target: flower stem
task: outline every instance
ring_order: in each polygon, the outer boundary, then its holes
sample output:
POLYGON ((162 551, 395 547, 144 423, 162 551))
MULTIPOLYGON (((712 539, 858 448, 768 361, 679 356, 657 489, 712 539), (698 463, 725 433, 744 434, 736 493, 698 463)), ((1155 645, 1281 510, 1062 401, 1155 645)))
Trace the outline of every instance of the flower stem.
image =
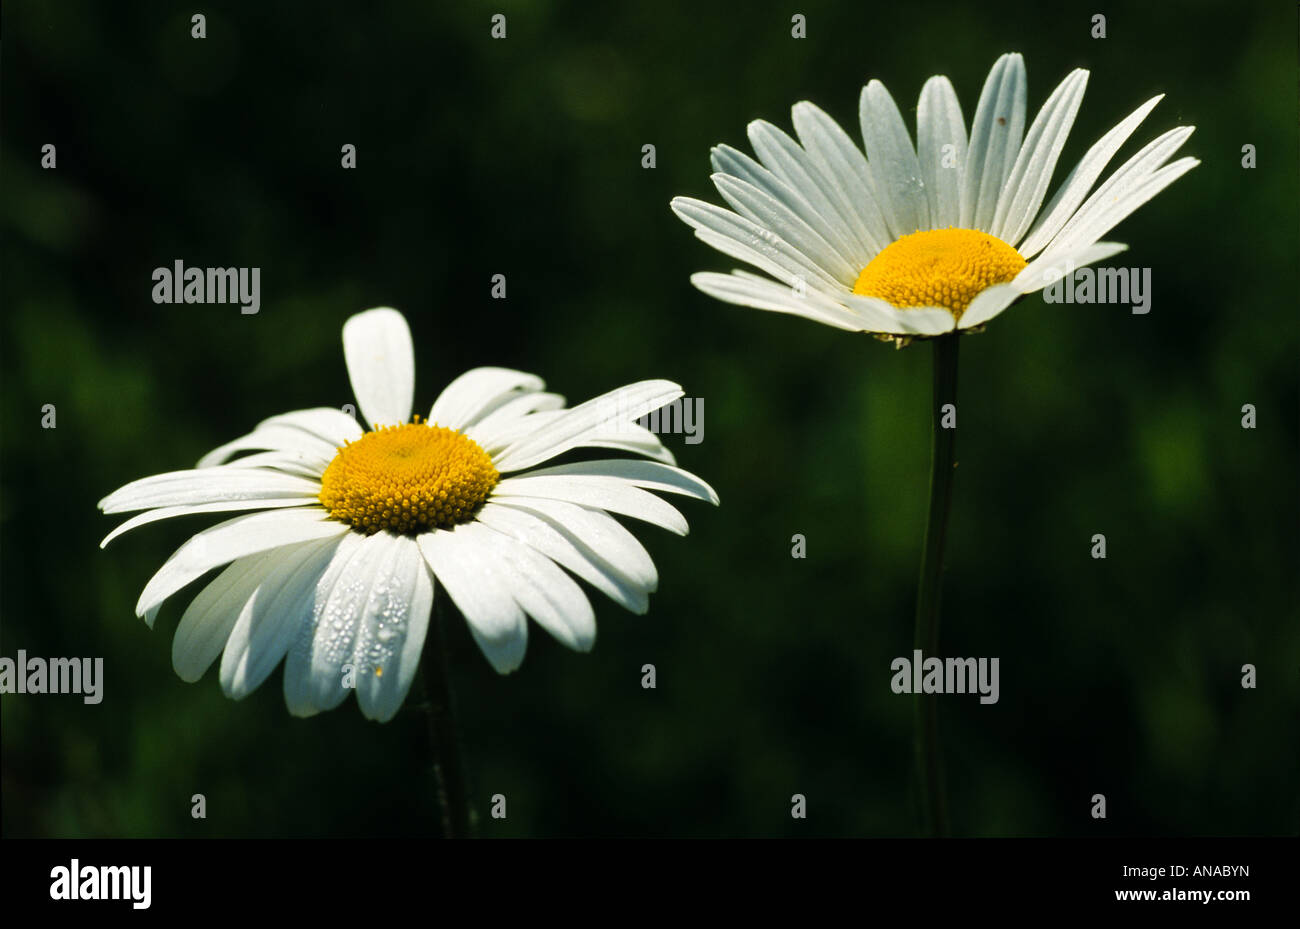
POLYGON ((435 788, 439 807, 442 838, 469 838, 471 830, 472 817, 457 732, 445 637, 445 621, 448 599, 444 592, 440 592, 435 598, 421 661, 421 674, 426 697, 425 706, 428 724, 429 744, 435 788))
MULTIPOLYGON (((933 339, 934 363, 930 491, 927 522, 918 586, 913 647, 927 657, 938 657, 939 625, 943 562, 955 464, 955 419, 952 428, 943 427, 944 406, 952 403, 955 416, 959 332, 933 339)), ((916 757, 923 814, 927 832, 933 837, 945 837, 950 833, 938 728, 938 695, 917 692, 915 698, 916 757)))

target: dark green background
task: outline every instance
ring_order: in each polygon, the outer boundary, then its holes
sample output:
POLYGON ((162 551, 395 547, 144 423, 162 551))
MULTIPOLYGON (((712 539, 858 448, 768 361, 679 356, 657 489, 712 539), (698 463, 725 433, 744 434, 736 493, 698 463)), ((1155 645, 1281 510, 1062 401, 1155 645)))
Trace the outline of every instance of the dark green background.
POLYGON ((683 465, 714 483, 721 508, 686 502, 689 538, 637 525, 663 576, 647 617, 633 617, 595 594, 600 638, 592 655, 569 653, 535 627, 521 672, 497 677, 457 623, 452 656, 472 785, 479 799, 506 794, 509 819, 483 823, 484 835, 913 835, 909 698, 890 693, 890 660, 908 653, 928 469, 930 352, 712 301, 689 286, 689 274, 736 264, 698 242, 667 208, 677 193, 719 201, 708 180, 710 144, 746 145, 745 123, 760 116, 788 128, 790 105, 811 98, 857 135, 857 94, 867 78, 882 78, 913 124, 916 96, 930 73, 950 75, 969 121, 986 71, 1002 51, 1024 52, 1032 113, 1073 66, 1092 68, 1090 87, 1057 176, 1108 128, 1156 92, 1168 94, 1120 155, 1183 122, 1199 127, 1183 150, 1204 163, 1107 236, 1133 246, 1113 262, 1153 268, 1152 312, 1022 302, 961 347, 959 461, 945 591, 944 654, 1001 657, 1001 702, 945 697, 941 716, 958 835, 1291 834, 1300 826, 1298 720, 1296 15, 1294 5, 1106 3, 1108 38, 1090 38, 1091 7, 1055 12, 1036 4, 646 2, 638 5, 460 0, 339 13, 287 4, 203 3, 209 38, 190 39, 189 11, 141 3, 7 2, 3 26, 3 497, 0 507, 0 654, 104 656, 104 703, 65 696, 3 697, 3 831, 6 836, 293 836, 419 834, 435 829, 418 711, 383 726, 365 722, 353 702, 307 722, 286 714, 277 673, 245 702, 225 700, 213 673, 187 686, 170 669, 170 638, 187 598, 169 603, 152 633, 132 614, 137 593, 168 553, 211 518, 152 525, 98 551, 113 524, 94 503, 127 480, 180 467, 278 411, 350 402, 339 331, 348 315, 375 304, 403 309, 416 337, 418 410, 464 368, 494 363, 538 372, 573 402, 642 377, 672 377, 706 403, 703 444, 668 438, 683 465), (188 264, 261 267, 263 307, 255 317, 230 306, 154 306, 150 272, 180 258, 188 264), (508 40, 489 39, 489 13, 508 15, 508 40), (508 300, 489 300, 489 278, 508 274, 508 300), (808 820, 790 819, 791 794, 808 796, 808 820), (1109 819, 1090 819, 1090 796, 1107 795, 1109 819), (45 142, 58 145, 57 171, 38 167, 45 142), (791 13, 808 16, 808 39, 790 38, 791 13), (358 146, 358 170, 340 169, 342 144, 358 146), (207 795, 208 819, 190 819, 191 794, 207 795), (658 690, 640 688, 642 664, 658 666, 658 690), (1258 666, 1259 689, 1241 689, 1242 664, 1258 666), (1088 557, 1095 532, 1108 536, 1108 559, 1088 557), (792 534, 807 535, 807 560, 790 558, 792 534), (1258 429, 1241 429, 1242 404, 1258 407, 1258 429), (39 427, 44 403, 57 405, 57 430, 39 427), (657 145, 657 169, 640 168, 642 144, 657 145), (1258 146, 1258 169, 1240 167, 1245 143, 1258 146))

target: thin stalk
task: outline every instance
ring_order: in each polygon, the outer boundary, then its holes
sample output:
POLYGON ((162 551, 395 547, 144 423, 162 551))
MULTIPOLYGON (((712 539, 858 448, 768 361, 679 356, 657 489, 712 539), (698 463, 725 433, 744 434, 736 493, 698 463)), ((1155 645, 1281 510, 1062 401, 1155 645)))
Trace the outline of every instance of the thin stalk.
MULTIPOLYGON (((927 522, 918 586, 915 622, 914 647, 926 657, 939 656, 939 626, 943 563, 955 464, 955 428, 943 428, 944 407, 951 403, 955 414, 959 334, 954 333, 933 340, 933 407, 930 486, 927 522)), ((914 694, 915 704, 916 756, 923 816, 928 834, 935 837, 949 836, 949 822, 938 726, 938 694, 914 694)))
POLYGON ((440 590, 435 598, 421 661, 421 674, 426 695, 425 706, 434 783, 440 814, 441 833, 443 838, 468 838, 471 833, 472 818, 457 729, 445 638, 445 619, 447 611, 447 595, 440 590))

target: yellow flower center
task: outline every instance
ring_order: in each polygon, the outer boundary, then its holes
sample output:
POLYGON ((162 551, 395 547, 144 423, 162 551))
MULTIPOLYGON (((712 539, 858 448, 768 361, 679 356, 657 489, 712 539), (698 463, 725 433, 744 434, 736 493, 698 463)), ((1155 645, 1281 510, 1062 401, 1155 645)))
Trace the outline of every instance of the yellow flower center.
POLYGON ((439 528, 449 528, 472 517, 498 482, 499 475, 490 457, 477 443, 454 429, 421 423, 417 417, 414 423, 379 428, 340 448, 322 476, 319 499, 333 517, 368 535, 383 530, 399 533, 414 533, 439 528))
POLYGON ((1015 249, 1000 239, 979 230, 948 228, 917 232, 901 237, 880 252, 862 271, 852 290, 856 294, 881 298, 899 308, 930 306, 946 307, 957 319, 979 293, 993 285, 1010 281, 1026 266, 1026 261, 1015 249))

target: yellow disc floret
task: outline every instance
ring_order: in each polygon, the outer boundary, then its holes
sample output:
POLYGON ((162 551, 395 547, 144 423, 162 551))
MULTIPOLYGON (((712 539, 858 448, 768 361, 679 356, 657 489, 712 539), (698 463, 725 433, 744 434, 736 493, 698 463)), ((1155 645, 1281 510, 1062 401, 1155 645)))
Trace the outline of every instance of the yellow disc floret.
POLYGON ((384 529, 396 533, 416 533, 438 528, 449 528, 472 517, 500 479, 489 455, 474 441, 456 430, 420 422, 394 426, 380 427, 341 447, 321 478, 320 500, 333 517, 369 535, 384 529))
POLYGON ((980 292, 994 285, 1010 281, 1026 267, 1026 261, 1014 248, 1000 239, 979 230, 948 228, 918 232, 901 237, 884 249, 863 269, 852 290, 856 294, 881 298, 899 308, 929 306, 946 307, 958 318, 980 292))

